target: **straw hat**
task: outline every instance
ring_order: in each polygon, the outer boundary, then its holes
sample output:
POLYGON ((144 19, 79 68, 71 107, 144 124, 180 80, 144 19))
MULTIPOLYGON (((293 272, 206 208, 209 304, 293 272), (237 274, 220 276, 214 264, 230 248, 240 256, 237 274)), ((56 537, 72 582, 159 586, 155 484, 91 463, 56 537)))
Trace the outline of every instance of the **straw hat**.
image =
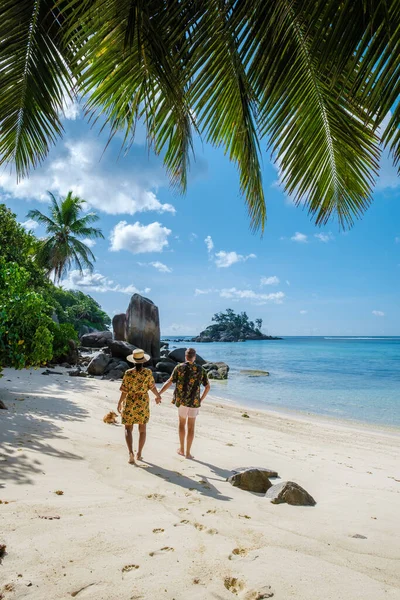
POLYGON ((150 355, 147 354, 141 349, 138 348, 134 350, 132 354, 127 356, 126 359, 128 361, 136 364, 140 364, 148 362, 150 359, 150 355))

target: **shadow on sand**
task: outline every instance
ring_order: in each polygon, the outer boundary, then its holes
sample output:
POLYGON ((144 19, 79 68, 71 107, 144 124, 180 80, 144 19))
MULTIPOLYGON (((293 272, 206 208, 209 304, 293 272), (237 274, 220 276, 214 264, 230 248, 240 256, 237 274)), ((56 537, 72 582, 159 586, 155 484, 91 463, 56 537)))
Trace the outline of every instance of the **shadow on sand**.
MULTIPOLYGON (((32 474, 43 473, 43 467, 39 456, 47 455, 66 460, 81 460, 82 456, 67 451, 61 450, 52 444, 52 440, 62 440, 68 438, 63 433, 63 422, 84 421, 90 414, 68 398, 68 388, 63 377, 60 381, 45 381, 39 391, 32 393, 28 391, 21 391, 10 385, 11 389, 1 388, 1 398, 9 410, 0 410, 0 487, 4 488, 6 480, 19 484, 33 484, 32 474)), ((79 387, 83 390, 91 386, 89 381, 78 381, 74 386, 74 391, 79 387)))

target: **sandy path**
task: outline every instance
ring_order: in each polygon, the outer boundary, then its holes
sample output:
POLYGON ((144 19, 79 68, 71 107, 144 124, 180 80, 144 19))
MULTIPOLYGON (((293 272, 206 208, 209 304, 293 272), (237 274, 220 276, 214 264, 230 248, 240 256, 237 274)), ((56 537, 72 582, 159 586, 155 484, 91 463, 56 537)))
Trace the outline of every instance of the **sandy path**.
POLYGON ((0 568, 0 591, 6 599, 55 600, 69 598, 105 600, 152 599, 257 599, 271 597, 283 600, 361 600, 400 599, 400 434, 395 431, 343 424, 319 419, 308 420, 247 410, 249 420, 242 417, 243 409, 211 401, 202 409, 193 450, 197 461, 187 461, 177 455, 176 410, 166 398, 160 408, 153 405, 142 467, 128 466, 122 427, 103 424, 103 414, 116 407, 119 383, 59 376, 43 376, 40 371, 15 372, 7 369, 0 383, 0 396, 10 409, 0 412, 0 542, 8 546, 0 568), (225 479, 236 466, 265 466, 277 469, 282 479, 297 481, 315 497, 318 503, 314 508, 271 505, 267 499, 232 487, 225 479))

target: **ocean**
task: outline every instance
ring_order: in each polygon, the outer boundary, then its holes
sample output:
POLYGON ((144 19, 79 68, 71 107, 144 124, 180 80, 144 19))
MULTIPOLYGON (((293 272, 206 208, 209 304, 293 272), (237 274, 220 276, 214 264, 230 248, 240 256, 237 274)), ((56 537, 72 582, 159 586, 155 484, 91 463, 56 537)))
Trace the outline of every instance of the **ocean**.
MULTIPOLYGON (((400 428, 400 337, 327 337, 288 337, 274 341, 248 341, 244 343, 213 343, 169 342, 170 349, 187 345, 195 347, 200 355, 208 361, 225 361, 230 367, 229 379, 225 381, 212 381, 212 395, 230 400, 245 406, 275 410, 286 409, 349 420, 361 421, 400 428), (256 369, 268 371, 270 377, 252 377, 240 371, 245 369, 256 369)), ((173 340, 178 338, 168 337, 173 340)))

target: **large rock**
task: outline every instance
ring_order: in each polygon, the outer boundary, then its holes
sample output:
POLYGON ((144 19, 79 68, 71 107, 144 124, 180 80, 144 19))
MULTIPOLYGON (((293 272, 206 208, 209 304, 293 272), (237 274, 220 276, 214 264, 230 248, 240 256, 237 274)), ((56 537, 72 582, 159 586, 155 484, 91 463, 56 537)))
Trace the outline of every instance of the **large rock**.
POLYGON ((295 482, 287 481, 271 486, 266 493, 266 497, 271 499, 271 502, 275 504, 286 503, 293 505, 313 506, 317 503, 312 496, 303 488, 295 482))
POLYGON ((105 331, 88 333, 81 336, 80 341, 81 345, 86 347, 97 348, 101 348, 107 345, 107 341, 112 339, 112 333, 107 330, 105 331))
POLYGON ((111 352, 111 355, 115 358, 125 359, 128 355, 132 354, 133 350, 137 347, 127 342, 119 340, 108 340, 107 345, 111 352))
POLYGON ((155 366, 158 372, 159 371, 171 375, 177 364, 170 361, 159 361, 155 366))
POLYGON ((98 352, 92 359, 87 368, 87 372, 92 375, 103 375, 111 359, 110 355, 102 352, 98 352))
POLYGON ((104 371, 104 375, 115 369, 117 370, 121 370, 124 372, 129 369, 133 367, 133 365, 129 364, 125 361, 120 359, 121 358, 112 358, 104 371))
POLYGON ((121 313, 115 315, 112 320, 112 323, 114 335, 114 339, 124 341, 126 340, 126 313, 121 313))
POLYGON ((249 468, 235 473, 227 479, 233 486, 238 487, 244 490, 257 493, 266 493, 272 485, 268 477, 270 471, 257 468, 249 468))
MULTIPOLYGON (((185 356, 186 348, 178 348, 168 353, 168 358, 169 358, 176 362, 181 363, 185 362, 185 356)), ((206 364, 207 360, 206 362, 199 354, 196 354, 196 364, 202 365, 206 364)))
POLYGON ((160 333, 159 312, 157 306, 150 300, 138 294, 134 294, 131 299, 129 305, 126 315, 126 340, 137 347, 141 348, 152 356, 160 357, 160 333))
POLYGON ((107 374, 103 375, 102 379, 112 380, 121 379, 122 379, 125 373, 124 369, 115 368, 107 372, 107 374))

